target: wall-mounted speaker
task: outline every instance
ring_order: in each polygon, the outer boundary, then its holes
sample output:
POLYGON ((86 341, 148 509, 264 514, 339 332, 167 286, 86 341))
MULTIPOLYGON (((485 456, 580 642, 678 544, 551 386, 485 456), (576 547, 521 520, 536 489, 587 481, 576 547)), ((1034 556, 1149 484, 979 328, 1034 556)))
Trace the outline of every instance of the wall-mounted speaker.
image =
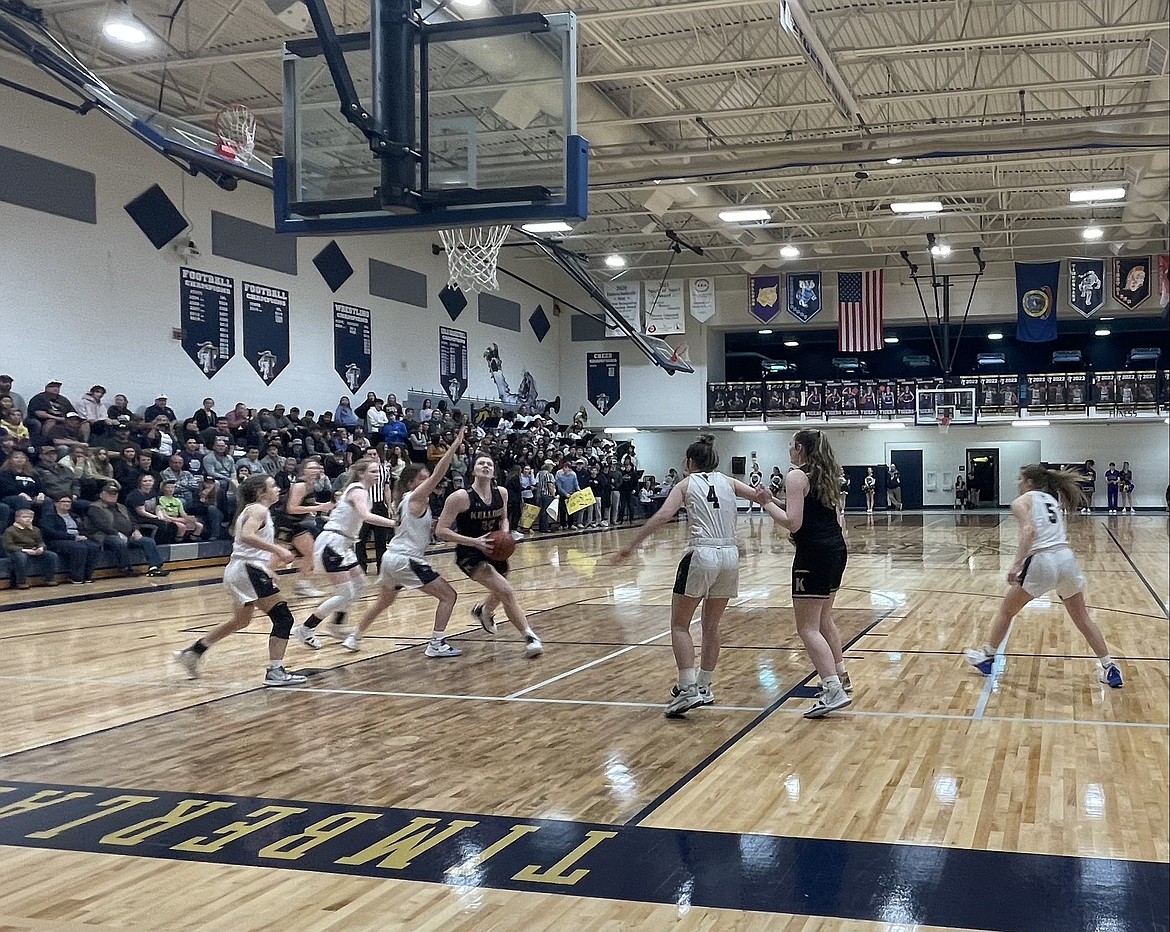
POLYGON ((313 263, 332 292, 336 292, 352 275, 354 270, 335 240, 332 241, 313 258, 313 263))
POLYGON ((178 236, 190 226, 189 221, 185 218, 159 185, 155 184, 125 205, 124 209, 156 249, 160 249, 178 236))

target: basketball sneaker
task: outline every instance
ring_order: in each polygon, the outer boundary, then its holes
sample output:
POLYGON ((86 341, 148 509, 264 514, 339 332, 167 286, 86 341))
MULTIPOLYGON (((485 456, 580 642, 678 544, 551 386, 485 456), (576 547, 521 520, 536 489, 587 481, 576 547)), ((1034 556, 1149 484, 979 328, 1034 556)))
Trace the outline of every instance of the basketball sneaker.
POLYGON ((454 657, 461 656, 462 651, 448 644, 445 638, 438 641, 432 640, 428 642, 425 652, 425 656, 429 658, 454 657))
POLYGON ((985 676, 991 675, 993 671, 995 657, 994 654, 988 654, 984 649, 972 649, 966 651, 965 656, 966 661, 985 676))
POLYGON ((301 579, 294 582, 293 591, 295 596, 307 598, 322 598, 325 594, 323 591, 317 588, 308 580, 301 579))
POLYGON ((852 700, 850 696, 846 694, 842 687, 829 688, 825 687, 820 693, 812 705, 802 713, 804 717, 810 719, 823 717, 830 712, 843 708, 851 704, 852 700))
POLYGON ((282 665, 267 668, 263 683, 267 687, 279 687, 303 685, 307 682, 307 677, 286 671, 282 665))
POLYGON ((471 615, 481 626, 486 632, 493 635, 497 633, 498 628, 493 616, 485 612, 483 602, 471 608, 471 615))
POLYGON ((840 677, 842 688, 846 694, 851 695, 853 694, 853 687, 848 672, 842 672, 840 677))
POLYGON ((528 657, 537 657, 543 653, 543 645, 539 638, 534 634, 526 635, 526 643, 525 652, 528 657))
POLYGON ((317 632, 335 640, 344 642, 353 632, 353 629, 344 626, 342 620, 345 617, 339 613, 334 620, 328 622, 317 629, 317 632))
POLYGON ((187 672, 189 679, 195 679, 200 678, 203 656, 196 653, 189 647, 174 653, 174 658, 179 665, 187 672))
POLYGON ((295 625, 290 632, 292 638, 307 647, 313 650, 318 650, 323 647, 322 643, 316 636, 314 629, 310 629, 303 625, 295 625))
POLYGON ((355 632, 349 634, 342 642, 342 647, 348 650, 356 652, 361 650, 361 638, 355 632))
POLYGON ((1112 688, 1122 688, 1123 684, 1123 679, 1119 669, 1115 664, 1111 664, 1107 667, 1100 668, 1099 681, 1105 684, 1112 688))
MULTIPOLYGON (((696 707, 709 706, 714 705, 715 699, 714 700, 713 688, 710 684, 706 686, 698 686, 698 694, 699 700, 696 704, 696 707)), ((680 688, 677 684, 672 686, 671 693, 672 700, 680 694, 680 688)))
POLYGON ((664 710, 664 715, 669 718, 682 717, 691 709, 700 705, 699 689, 696 683, 683 687, 676 685, 671 689, 671 698, 664 710))

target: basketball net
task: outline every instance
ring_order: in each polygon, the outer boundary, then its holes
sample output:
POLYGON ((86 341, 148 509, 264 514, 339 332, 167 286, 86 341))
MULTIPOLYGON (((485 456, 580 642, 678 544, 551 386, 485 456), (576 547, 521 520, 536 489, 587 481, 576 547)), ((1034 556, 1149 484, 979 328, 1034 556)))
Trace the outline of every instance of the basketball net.
POLYGON ((941 434, 945 434, 948 432, 952 419, 950 416, 944 415, 938 419, 938 426, 941 434))
POLYGON ((684 343, 679 345, 672 353, 670 357, 670 362, 673 363, 683 362, 690 366, 691 362, 689 355, 689 345, 684 343))
POLYGON ((216 147, 217 153, 226 158, 245 163, 251 159, 255 144, 256 120, 247 107, 241 104, 231 104, 218 112, 215 118, 214 127, 218 140, 216 147))
POLYGON ((510 231, 510 227, 505 225, 464 229, 441 229, 439 233, 448 259, 449 275, 449 284, 468 294, 480 291, 498 291, 497 269, 499 252, 510 231))

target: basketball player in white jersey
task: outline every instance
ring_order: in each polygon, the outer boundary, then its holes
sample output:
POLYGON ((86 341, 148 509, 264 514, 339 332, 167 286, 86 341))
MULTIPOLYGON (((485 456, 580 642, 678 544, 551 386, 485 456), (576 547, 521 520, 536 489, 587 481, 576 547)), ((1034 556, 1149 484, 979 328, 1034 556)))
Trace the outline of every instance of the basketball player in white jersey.
POLYGON ((176 653, 175 658, 193 679, 198 677, 204 654, 212 646, 229 635, 248 626, 256 608, 266 613, 273 622, 268 644, 269 660, 263 685, 273 687, 301 685, 307 681, 305 676, 286 672, 282 663, 293 624, 293 616, 275 583, 272 564, 285 565, 295 558, 290 551, 275 543, 275 528, 269 509, 279 498, 280 493, 272 476, 250 476, 241 483, 238 493, 239 513, 237 517, 232 554, 223 576, 223 584, 236 604, 232 618, 201 637, 190 646, 176 653))
POLYGON ((703 435, 686 449, 685 477, 672 488, 664 503, 614 559, 614 565, 627 561, 643 541, 667 524, 685 504, 688 529, 688 545, 677 571, 671 610, 672 645, 678 670, 678 681, 664 710, 666 717, 680 717, 694 707, 714 704, 712 681, 720 650, 719 623, 730 599, 738 596, 739 554, 736 536, 737 496, 762 506, 772 500, 767 486, 752 488, 715 470, 719 462, 712 435, 703 435), (699 671, 695 669, 695 649, 689 626, 700 603, 704 604, 701 619, 703 637, 699 671))
POLYGON ((983 648, 967 651, 966 660, 984 675, 992 674, 996 652, 1005 641, 1014 617, 1033 599, 1055 589, 1073 622, 1092 648, 1099 661, 1099 680, 1113 688, 1122 688, 1123 679, 1119 668, 1110 656, 1100 629, 1090 618, 1084 596, 1086 582, 1068 542, 1062 508, 1080 507, 1083 500, 1080 484, 1083 476, 1034 464, 1020 469, 1019 496, 1012 502, 1011 511, 1020 524, 1020 539, 1016 557, 1007 576, 1011 587, 1001 603, 988 642, 983 648))
POLYGON ((462 427, 431 473, 426 464, 410 464, 403 469, 398 481, 399 506, 397 532, 389 543, 380 565, 381 592, 376 602, 361 619, 354 632, 344 639, 342 646, 353 651, 360 650, 361 639, 377 617, 393 603, 401 589, 416 588, 437 599, 434 628, 425 651, 427 658, 460 657, 461 651, 445 642, 445 632, 457 599, 456 590, 425 560, 425 552, 432 539, 432 524, 430 512, 430 497, 446 475, 453 459, 463 442, 467 427, 462 427))
POLYGON ((394 520, 371 513, 369 489, 376 482, 381 481, 381 469, 378 460, 362 459, 352 467, 346 477, 346 484, 324 528, 314 544, 314 562, 316 571, 327 573, 335 588, 335 595, 321 603, 304 623, 293 628, 292 636, 310 649, 320 649, 323 645, 316 636, 316 630, 327 617, 338 614, 323 632, 343 642, 350 632, 341 628, 352 605, 362 596, 363 574, 355 550, 355 545, 363 523, 390 528, 395 527, 394 520))

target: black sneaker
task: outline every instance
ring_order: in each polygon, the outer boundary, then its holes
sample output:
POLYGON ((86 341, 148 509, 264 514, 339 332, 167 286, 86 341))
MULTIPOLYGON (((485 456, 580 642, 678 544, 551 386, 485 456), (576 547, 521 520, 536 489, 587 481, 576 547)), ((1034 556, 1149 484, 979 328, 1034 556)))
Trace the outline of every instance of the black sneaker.
POLYGON ((169 572, 160 566, 153 567, 150 567, 146 575, 150 577, 165 577, 169 576, 169 572))

